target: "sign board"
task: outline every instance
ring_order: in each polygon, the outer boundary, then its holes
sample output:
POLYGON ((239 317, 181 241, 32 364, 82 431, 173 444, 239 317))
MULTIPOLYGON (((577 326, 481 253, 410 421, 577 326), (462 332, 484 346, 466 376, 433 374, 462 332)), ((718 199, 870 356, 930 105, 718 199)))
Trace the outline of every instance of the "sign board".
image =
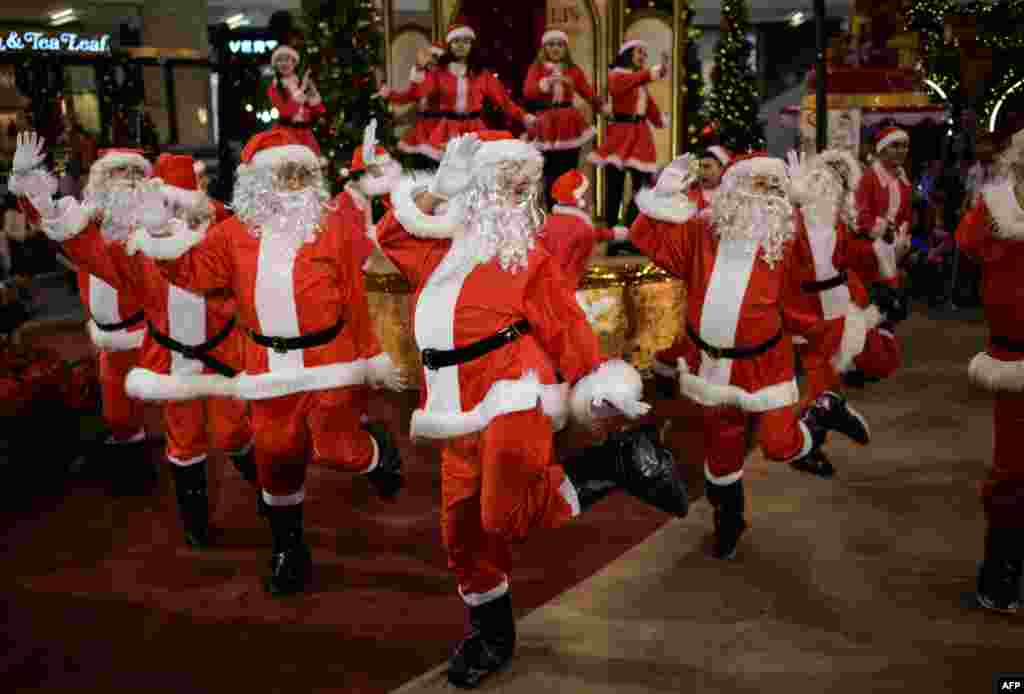
POLYGON ((563 31, 570 35, 585 32, 589 26, 589 18, 588 11, 581 0, 547 0, 547 18, 546 29, 563 31))
POLYGON ((278 45, 277 40, 247 40, 232 40, 228 42, 229 51, 234 54, 253 55, 271 54, 278 45))
MULTIPOLYGON (((861 109, 828 109, 828 136, 827 145, 829 149, 841 149, 849 151, 853 156, 859 159, 860 155, 860 143, 862 119, 861 109)), ((811 109, 801 109, 800 120, 801 150, 808 156, 813 156, 816 152, 817 124, 816 111, 811 109)))
POLYGON ((10 31, 5 34, 0 33, 0 52, 26 51, 42 53, 105 54, 111 51, 110 35, 84 35, 72 32, 10 31))

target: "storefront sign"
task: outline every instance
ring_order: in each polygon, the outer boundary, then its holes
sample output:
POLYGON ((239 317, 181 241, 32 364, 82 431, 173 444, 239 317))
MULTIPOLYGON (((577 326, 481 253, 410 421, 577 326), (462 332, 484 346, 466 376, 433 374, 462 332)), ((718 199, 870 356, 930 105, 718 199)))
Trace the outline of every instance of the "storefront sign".
POLYGON ((583 3, 578 0, 547 0, 547 28, 561 30, 569 34, 575 34, 583 32, 588 22, 588 12, 583 3))
POLYGON ((98 35, 82 35, 70 32, 52 33, 33 31, 9 31, 6 36, 0 35, 0 52, 13 51, 59 52, 70 53, 110 53, 110 34, 98 35))
POLYGON ((258 55, 271 52, 277 47, 278 43, 276 40, 233 40, 228 43, 230 52, 236 54, 258 55))

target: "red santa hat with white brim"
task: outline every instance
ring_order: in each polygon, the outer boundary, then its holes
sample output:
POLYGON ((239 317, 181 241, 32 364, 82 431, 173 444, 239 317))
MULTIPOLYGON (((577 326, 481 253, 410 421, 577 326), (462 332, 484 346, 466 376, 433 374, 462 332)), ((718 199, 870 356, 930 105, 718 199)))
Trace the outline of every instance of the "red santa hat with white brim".
POLYGON ((159 157, 154 168, 154 176, 162 182, 161 189, 166 199, 183 207, 198 207, 203 201, 204 196, 198 189, 198 181, 195 169, 195 162, 191 156, 165 153, 159 157))
POLYGON ((585 207, 584 197, 590 185, 588 179, 579 170, 570 170, 558 178, 552 186, 551 194, 557 204, 572 207, 585 207))
POLYGON ((476 40, 476 33, 472 28, 465 24, 461 23, 457 23, 450 27, 446 35, 446 43, 450 43, 458 39, 467 39, 476 40))
POLYGON ((897 142, 909 142, 909 134, 903 129, 896 127, 889 127, 880 132, 876 144, 876 152, 880 152, 885 148, 897 142))
POLYGON ((559 41, 568 44, 569 42, 569 38, 567 33, 561 30, 555 29, 549 29, 542 35, 542 45, 546 45, 547 43, 559 41))
POLYGON ((430 50, 431 54, 437 57, 443 56, 447 51, 446 47, 443 42, 438 41, 431 45, 430 50))
POLYGON ((647 48, 647 42, 637 39, 626 41, 626 42, 622 44, 618 53, 620 56, 624 54, 628 51, 634 48, 640 47, 647 48))
POLYGON ((534 145, 521 139, 515 138, 509 131, 491 130, 476 132, 481 144, 473 159, 473 167, 476 172, 495 166, 502 161, 526 161, 533 160, 543 163, 543 155, 534 145))
POLYGON ((295 62, 300 62, 300 57, 297 51, 292 47, 285 45, 280 45, 272 52, 271 59, 271 65, 275 64, 280 57, 285 56, 289 56, 293 58, 295 62))
POLYGON ((722 187, 727 189, 735 185, 738 179, 745 177, 753 177, 764 176, 774 178, 785 188, 788 196, 789 175, 785 160, 769 156, 766 152, 756 152, 738 157, 725 170, 722 180, 722 187))
POLYGON ((99 151, 97 160, 92 165, 90 169, 90 176, 105 176, 111 169, 128 166, 133 166, 142 169, 147 177, 152 175, 152 164, 146 159, 143 150, 130 148, 107 148, 99 151))
POLYGON ((723 167, 727 167, 733 162, 733 157, 731 153, 723 147, 717 145, 706 148, 703 157, 706 158, 715 158, 723 167))
POLYGON ((249 140, 242 152, 239 167, 242 172, 252 169, 272 168, 282 163, 293 163, 305 165, 313 169, 320 169, 320 160, 313 150, 297 141, 291 134, 284 130, 275 129, 258 133, 249 140))

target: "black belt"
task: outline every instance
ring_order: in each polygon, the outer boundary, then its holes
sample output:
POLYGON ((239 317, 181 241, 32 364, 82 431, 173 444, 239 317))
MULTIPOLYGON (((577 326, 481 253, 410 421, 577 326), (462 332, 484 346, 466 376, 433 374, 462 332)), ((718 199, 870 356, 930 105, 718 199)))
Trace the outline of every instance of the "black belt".
POLYGON ((191 346, 179 342, 157 330, 152 322, 148 323, 150 333, 156 343, 187 358, 196 360, 223 376, 230 378, 236 376, 237 372, 222 362, 212 357, 208 353, 225 340, 231 332, 235 325, 234 316, 219 333, 200 345, 191 346))
POLYGON ((435 115, 439 118, 455 120, 471 120, 478 119, 482 116, 480 111, 475 112, 463 113, 448 112, 440 111, 435 115))
POLYGON ((432 119, 440 119, 445 117, 444 112, 432 111, 421 111, 417 114, 419 118, 432 119))
POLYGON ((531 102, 528 109, 535 112, 539 112, 549 110, 574 107, 572 101, 564 101, 562 102, 531 102))
POLYGON ((989 340, 991 345, 1009 351, 1024 354, 1024 341, 1018 341, 1002 336, 992 335, 989 340))
POLYGON ((783 334, 781 330, 773 337, 760 345, 744 348, 721 348, 710 345, 702 340, 695 330, 688 323, 687 333, 691 340, 704 352, 715 359, 745 359, 758 356, 766 352, 777 344, 781 339, 783 334))
POLYGON ((112 332, 130 327, 140 322, 144 319, 144 312, 140 311, 128 318, 117 323, 109 324, 103 324, 93 319, 93 321, 99 330, 106 332, 112 332))
POLYGON ((301 129, 312 129, 314 124, 310 121, 301 122, 286 118, 280 117, 278 119, 278 124, 287 127, 301 129))
POLYGON ((801 286, 804 292, 812 293, 825 291, 847 283, 848 278, 845 271, 841 271, 836 275, 829 279, 821 281, 812 281, 802 282, 801 286))
POLYGON ((491 336, 464 347, 448 350, 424 349, 421 353, 421 357, 424 367, 430 370, 434 370, 467 362, 478 358, 516 340, 530 331, 530 325, 528 321, 523 319, 491 336))
POLYGON ((323 345, 334 339, 340 333, 345 321, 340 317, 332 327, 318 331, 295 337, 267 337, 249 329, 249 334, 252 340, 261 346, 268 347, 281 354, 291 351, 323 345))
POLYGON ((616 114, 611 116, 609 120, 614 123, 630 123, 635 124, 643 122, 646 118, 646 116, 632 115, 622 115, 616 114))

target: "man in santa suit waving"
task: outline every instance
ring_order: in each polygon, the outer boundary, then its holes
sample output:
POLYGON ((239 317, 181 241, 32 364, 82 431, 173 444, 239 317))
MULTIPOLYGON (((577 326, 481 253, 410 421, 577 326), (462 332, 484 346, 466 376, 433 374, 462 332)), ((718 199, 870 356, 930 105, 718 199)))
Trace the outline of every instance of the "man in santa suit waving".
POLYGON ((681 393, 704 407, 706 497, 715 508, 713 556, 723 559, 733 559, 740 536, 746 529, 744 517, 743 465, 756 439, 768 460, 790 462, 821 446, 828 430, 838 430, 854 438, 863 437, 862 424, 849 410, 844 399, 834 395, 820 401, 799 417, 793 407, 800 399, 794 375, 794 356, 789 334, 808 334, 817 329, 818 317, 809 312, 793 310, 788 299, 796 294, 793 242, 801 220, 789 201, 789 181, 785 161, 761 155, 748 155, 730 165, 708 214, 700 214, 685 195, 695 167, 691 154, 678 159, 661 174, 656 188, 641 191, 636 198, 641 213, 630 232, 630 240, 650 259, 687 284, 686 353, 677 363, 681 393))
POLYGON ((1024 609, 1022 589, 1022 566, 1024 562, 1024 459, 1020 451, 1020 433, 1024 428, 1024 298, 1020 276, 1024 263, 1024 130, 1015 134, 1008 149, 1002 154, 995 180, 983 186, 977 203, 963 219, 956 232, 956 240, 964 254, 980 265, 983 280, 982 298, 990 333, 987 349, 972 360, 969 369, 970 381, 994 393, 994 445, 992 466, 988 478, 980 487, 987 523, 983 562, 978 578, 975 602, 987 609, 1020 614, 1024 609))
POLYGON ((448 680, 458 687, 473 687, 508 661, 514 650, 515 630, 509 593, 510 543, 524 540, 533 529, 561 526, 619 486, 667 512, 683 517, 688 507, 686 491, 670 452, 657 444, 646 430, 612 434, 600 448, 587 450, 562 466, 553 463, 553 433, 565 423, 569 409, 580 420, 591 424, 600 414, 621 413, 633 418, 646 414, 640 375, 624 361, 606 359, 557 262, 535 240, 541 221, 543 157, 535 147, 504 132, 463 135, 449 143, 437 175, 405 178, 393 194, 394 207, 378 228, 379 246, 415 288, 413 331, 423 359, 425 384, 420 407, 412 416, 411 437, 442 439, 442 533, 459 592, 469 609, 471 630, 451 657, 448 680), (567 382, 556 384, 555 367, 567 382))
POLYGON ((137 248, 154 259, 169 281, 201 295, 230 291, 237 301, 239 326, 244 332, 244 374, 231 379, 211 376, 191 384, 195 395, 227 395, 250 401, 255 442, 255 462, 274 540, 268 590, 275 595, 301 592, 309 578, 312 559, 303 538, 303 507, 306 464, 312 459, 366 476, 382 498, 394 497, 403 484, 398 451, 385 429, 371 425, 361 427, 352 387, 367 383, 399 389, 403 385, 387 355, 381 352, 370 323, 361 270, 349 246, 350 233, 344 226, 363 229, 364 218, 326 212, 328 196, 317 155, 282 129, 254 135, 242 152, 233 203, 235 215, 203 235, 174 222, 133 235, 137 248))

